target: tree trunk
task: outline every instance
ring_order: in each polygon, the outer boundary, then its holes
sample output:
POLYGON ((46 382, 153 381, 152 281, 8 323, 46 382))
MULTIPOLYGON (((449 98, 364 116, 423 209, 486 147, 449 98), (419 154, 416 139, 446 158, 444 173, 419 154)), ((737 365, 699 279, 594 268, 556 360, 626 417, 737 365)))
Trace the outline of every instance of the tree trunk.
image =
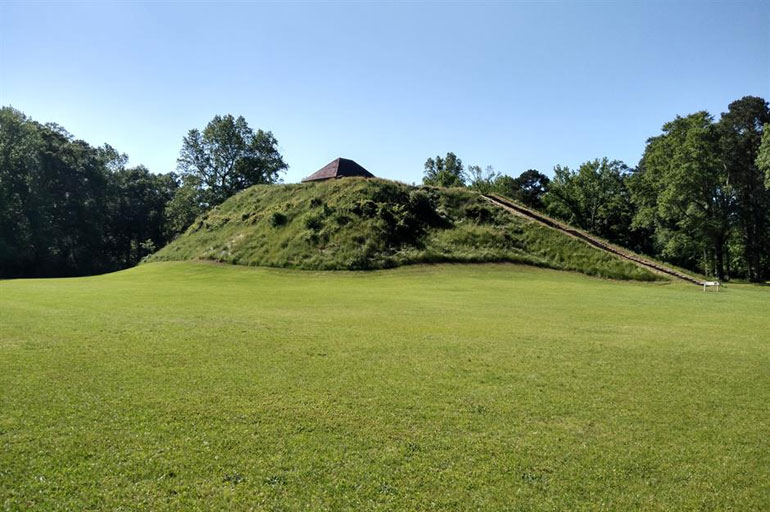
POLYGON ((725 275, 724 268, 724 242, 720 240, 715 244, 715 261, 716 273, 719 281, 724 280, 725 275))
POLYGON ((753 256, 754 260, 753 265, 754 265, 756 282, 763 282, 762 255, 764 225, 761 213, 756 220, 755 227, 754 239, 753 256))

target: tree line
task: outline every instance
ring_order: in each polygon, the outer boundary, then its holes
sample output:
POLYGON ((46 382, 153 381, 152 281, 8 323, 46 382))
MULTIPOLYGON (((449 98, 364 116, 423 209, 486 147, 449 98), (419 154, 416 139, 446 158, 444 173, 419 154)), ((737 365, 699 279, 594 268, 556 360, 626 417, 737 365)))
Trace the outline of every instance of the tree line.
POLYGON ((276 183, 287 166, 277 148, 277 139, 269 132, 252 130, 242 117, 217 116, 201 131, 193 128, 184 136, 176 173, 154 174, 143 166, 127 167, 128 157, 107 144, 97 148, 75 138, 59 125, 37 123, 13 108, 3 106, 0 110, 0 278, 87 275, 117 270, 135 265, 145 256, 166 244, 191 224, 198 215, 239 191, 257 183, 276 183))
MULTIPOLYGON (((131 267, 182 232, 202 213, 253 184, 277 183, 287 168, 272 132, 251 129, 243 117, 215 116, 202 130, 192 129, 183 138, 176 172, 155 175, 143 166, 129 167, 127 156, 108 145, 95 147, 75 138, 59 125, 38 123, 9 106, 0 108, 0 278, 87 275, 131 267)), ((620 245, 722 279, 741 277, 756 282, 770 278, 770 110, 765 99, 747 96, 730 104, 718 120, 705 111, 674 119, 663 126, 661 133, 648 139, 643 156, 635 168, 606 157, 585 162, 576 169, 556 165, 551 178, 532 168, 515 177, 476 165, 466 167, 454 152, 425 161, 423 184, 438 186, 468 186, 482 193, 498 193, 545 212, 620 245)))
POLYGON ((423 184, 439 186, 468 186, 481 192, 502 194, 620 245, 723 280, 738 276, 757 283, 770 279, 770 109, 765 99, 747 96, 730 104, 718 120, 705 111, 678 117, 663 125, 661 133, 648 139, 643 156, 637 166, 632 169, 621 161, 604 158, 586 161, 576 169, 556 165, 551 179, 536 170, 528 170, 516 177, 497 173, 491 167, 465 166, 454 153, 429 159, 425 162, 423 184))

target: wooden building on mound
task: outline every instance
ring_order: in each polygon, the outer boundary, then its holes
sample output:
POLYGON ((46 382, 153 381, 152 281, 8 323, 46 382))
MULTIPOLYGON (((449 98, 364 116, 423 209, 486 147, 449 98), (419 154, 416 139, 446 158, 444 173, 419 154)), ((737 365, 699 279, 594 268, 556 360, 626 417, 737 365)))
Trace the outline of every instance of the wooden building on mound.
POLYGON ((325 180, 349 177, 360 177, 371 178, 375 176, 353 160, 342 158, 337 158, 325 166, 309 176, 303 179, 302 182, 324 181, 325 180))

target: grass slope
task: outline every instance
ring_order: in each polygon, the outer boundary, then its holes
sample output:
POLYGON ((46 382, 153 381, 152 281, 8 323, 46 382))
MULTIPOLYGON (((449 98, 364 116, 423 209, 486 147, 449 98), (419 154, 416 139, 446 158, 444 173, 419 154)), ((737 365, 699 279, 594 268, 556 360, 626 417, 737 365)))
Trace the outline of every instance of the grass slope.
POLYGON ((767 314, 770 298, 766 289, 733 285, 721 293, 704 293, 691 285, 621 282, 513 265, 447 265, 406 267, 389 271, 324 273, 192 263, 160 263, 94 278, 0 281, 0 503, 5 510, 643 510, 763 510, 770 501, 770 345, 767 314))
POLYGON ((464 189, 419 188, 384 180, 351 178, 326 182, 275 186, 255 186, 235 196, 200 219, 181 237, 151 257, 148 261, 185 260, 200 259, 239 264, 308 269, 373 269, 428 262, 516 262, 619 279, 653 280, 659 277, 635 265, 533 222, 522 219, 490 205, 477 193, 464 189))

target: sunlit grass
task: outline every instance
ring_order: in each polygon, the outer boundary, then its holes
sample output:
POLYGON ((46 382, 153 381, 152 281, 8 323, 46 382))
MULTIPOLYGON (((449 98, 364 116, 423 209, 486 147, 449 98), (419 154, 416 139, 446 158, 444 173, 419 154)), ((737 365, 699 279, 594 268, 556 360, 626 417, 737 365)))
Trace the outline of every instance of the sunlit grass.
POLYGON ((513 265, 439 265, 360 273, 271 270, 208 264, 158 263, 98 278, 0 281, 0 502, 7 510, 299 510, 636 510, 763 510, 770 501, 770 289, 733 285, 716 294, 691 285, 619 282, 513 265))

